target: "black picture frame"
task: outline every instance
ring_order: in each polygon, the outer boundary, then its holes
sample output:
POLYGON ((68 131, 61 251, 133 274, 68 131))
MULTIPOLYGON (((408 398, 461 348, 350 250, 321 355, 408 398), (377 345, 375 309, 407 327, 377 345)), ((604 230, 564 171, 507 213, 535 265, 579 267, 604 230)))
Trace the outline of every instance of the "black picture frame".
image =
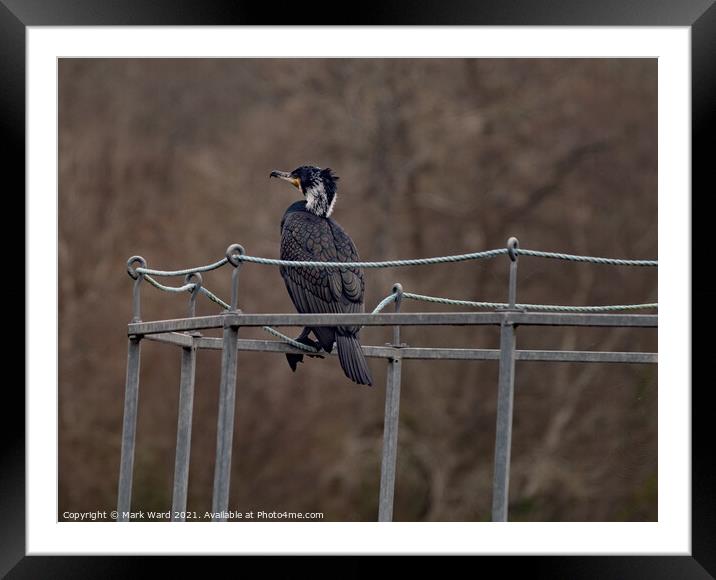
MULTIPOLYGON (((708 145, 713 142, 716 95, 716 7, 713 0, 604 0, 600 2, 577 0, 521 0, 400 3, 388 0, 372 6, 365 3, 348 3, 354 9, 341 12, 337 4, 295 2, 281 5, 240 1, 150 0, 0 0, 0 113, 6 174, 12 176, 16 192, 25 189, 25 42, 27 26, 190 25, 518 25, 609 26, 690 26, 692 42, 692 202, 698 201, 698 212, 693 212, 694 254, 693 270, 695 281, 705 277, 708 269, 696 267, 708 259, 705 221, 711 214, 707 207, 711 160, 708 145)), ((556 578, 713 578, 716 574, 716 493, 712 439, 708 388, 713 380, 702 383, 692 379, 692 551, 690 556, 574 556, 486 557, 478 565, 476 572, 484 570, 484 563, 499 565, 501 575, 519 573, 556 578)), ((4 394, 5 416, 12 414, 18 421, 1 421, 0 451, 0 577, 33 578, 126 577, 159 565, 164 573, 177 564, 184 566, 177 558, 25 556, 25 457, 24 392, 6 387, 4 394)), ((706 341, 693 336, 693 377, 698 376, 698 365, 704 368, 706 341)), ((366 559, 341 559, 342 576, 359 574, 370 564, 366 559)), ((296 574, 307 559, 294 557, 281 559, 279 566, 296 574)), ((691 296, 700 303, 714 294, 704 282, 691 296)), ((711 315, 706 308, 698 327, 708 328, 711 315)), ((430 564, 421 562, 421 570, 428 571, 430 564)))

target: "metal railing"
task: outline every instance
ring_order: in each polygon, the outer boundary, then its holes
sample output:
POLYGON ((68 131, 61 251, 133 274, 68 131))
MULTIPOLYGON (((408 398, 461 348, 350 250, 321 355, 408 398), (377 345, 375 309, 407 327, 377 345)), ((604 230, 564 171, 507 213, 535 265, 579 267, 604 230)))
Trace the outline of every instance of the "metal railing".
MULTIPOLYGON (((515 361, 657 364, 657 353, 596 351, 516 350, 516 330, 518 326, 552 326, 657 328, 659 318, 654 314, 624 314, 611 312, 658 307, 656 303, 586 307, 520 304, 516 303, 518 255, 523 255, 620 266, 658 266, 654 260, 625 260, 521 250, 516 238, 509 238, 506 248, 471 254, 412 260, 350 263, 362 267, 397 267, 509 256, 508 303, 475 302, 432 297, 404 292, 399 283, 372 313, 344 314, 245 314, 238 307, 239 273, 242 262, 293 267, 345 267, 347 263, 291 262, 246 256, 242 247, 234 243, 227 249, 226 258, 209 265, 186 270, 164 271, 148 269, 143 258, 134 255, 128 262, 128 273, 135 280, 133 290, 133 317, 128 326, 128 355, 118 496, 118 521, 129 520, 136 432, 141 340, 145 339, 179 346, 182 350, 177 438, 172 505, 172 521, 183 521, 182 512, 186 512, 196 357, 200 349, 222 350, 221 374, 217 423, 217 440, 212 502, 213 519, 223 522, 227 519, 237 373, 237 352, 245 351, 301 354, 312 349, 274 330, 270 326, 392 326, 393 342, 384 346, 362 346, 366 357, 386 359, 388 367, 385 402, 384 427, 378 509, 378 521, 392 521, 395 488, 402 360, 499 360, 499 369, 492 507, 492 521, 507 521, 511 443, 513 420, 515 361), (498 349, 430 348, 409 346, 401 342, 401 326, 500 326, 500 344, 498 349), (188 317, 184 318, 145 322, 141 319, 140 290, 143 279, 165 291, 190 293, 188 317), (233 265, 230 305, 203 287, 201 272, 216 269, 226 264, 233 265), (449 304, 495 309, 490 312, 399 312, 404 298, 449 304), (222 314, 196 317, 196 298, 203 294, 226 309, 222 314), (282 340, 238 339, 240 327, 263 327, 282 340), (184 286, 171 287, 160 284, 150 276, 186 276, 184 286), (203 337, 199 330, 223 329, 223 338, 203 337), (380 312, 392 301, 395 313, 380 312)), ((319 356, 331 356, 321 350, 319 356)))

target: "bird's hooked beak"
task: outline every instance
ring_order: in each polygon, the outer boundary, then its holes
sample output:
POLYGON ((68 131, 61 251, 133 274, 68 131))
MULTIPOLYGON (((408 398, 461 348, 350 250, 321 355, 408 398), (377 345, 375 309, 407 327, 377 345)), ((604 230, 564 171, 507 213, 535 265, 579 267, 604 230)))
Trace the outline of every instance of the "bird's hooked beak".
POLYGON ((293 184, 296 188, 300 189, 300 182, 299 178, 292 176, 290 173, 281 171, 274 170, 270 172, 270 177, 276 177, 287 181, 293 184))

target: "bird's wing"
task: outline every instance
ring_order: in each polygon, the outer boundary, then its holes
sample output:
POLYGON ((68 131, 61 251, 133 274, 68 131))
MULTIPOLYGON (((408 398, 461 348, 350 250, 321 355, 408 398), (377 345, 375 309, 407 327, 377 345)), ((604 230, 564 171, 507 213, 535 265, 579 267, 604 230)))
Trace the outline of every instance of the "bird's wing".
MULTIPOLYGON (((281 267, 280 271, 292 300, 298 311, 305 313, 326 313, 359 312, 363 311, 363 298, 364 284, 361 271, 357 268, 323 269, 307 267, 281 267)), ((281 249, 281 259, 296 261, 357 261, 358 257, 354 244, 341 228, 331 220, 316 218, 304 212, 288 216, 282 228, 281 249)))
MULTIPOLYGON (((343 294, 349 301, 363 303, 364 281, 361 270, 357 268, 346 268, 340 270, 343 294)), ((359 261, 359 257, 355 246, 352 240, 338 224, 331 220, 329 223, 332 233, 338 261, 359 261)))

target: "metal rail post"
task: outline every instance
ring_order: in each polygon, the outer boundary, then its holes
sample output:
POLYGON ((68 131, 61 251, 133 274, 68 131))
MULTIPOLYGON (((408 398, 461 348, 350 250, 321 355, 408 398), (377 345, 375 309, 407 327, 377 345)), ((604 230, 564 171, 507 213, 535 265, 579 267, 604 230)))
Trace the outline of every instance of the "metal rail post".
MULTIPOLYGON (((509 479, 513 414, 514 390, 515 350, 516 345, 515 326, 512 321, 505 319, 501 322, 499 376, 497 410, 496 435, 493 488, 492 509, 492 521, 507 521, 509 488, 509 479)), ((512 236, 507 244, 510 260, 509 286, 508 293, 509 310, 515 310, 516 298, 517 256, 515 251, 518 247, 518 240, 512 236)))
MULTIPOLYGON (((191 440, 196 358, 197 347, 194 339, 201 338, 201 333, 195 331, 190 333, 192 340, 191 346, 182 346, 181 361, 181 371, 175 464, 171 521, 185 521, 185 515, 187 503, 191 440)), ((198 273, 192 273, 187 275, 185 280, 187 283, 194 282, 195 286, 191 291, 189 306, 189 318, 194 318, 196 314, 196 300, 202 284, 202 276, 198 273)))
MULTIPOLYGON (((131 502, 131 497, 135 448, 140 367, 140 352, 141 334, 129 335, 124 407, 120 467, 118 486, 117 521, 128 521, 131 502)), ((141 322, 140 286, 145 274, 136 273, 133 267, 135 263, 146 268, 146 261, 140 256, 132 256, 127 263, 127 271, 130 277, 134 279, 133 292, 133 312, 132 323, 141 322)))
MULTIPOLYGON (((399 350, 396 350, 394 355, 388 359, 388 365, 384 421, 383 452, 382 456, 378 522, 392 521, 397 458, 397 445, 399 421, 399 413, 402 357, 399 350)), ((393 288, 393 292, 396 296, 395 301, 395 311, 399 313, 403 290, 401 285, 396 283, 393 288)), ((393 329, 393 348, 398 349, 402 346, 400 340, 400 326, 396 325, 393 329)))
MULTIPOLYGON (((224 324, 223 333, 223 346, 217 429, 217 442, 212 504, 213 520, 218 521, 226 521, 228 508, 235 406, 237 358, 238 325, 231 324, 228 319, 224 324)), ((231 308, 223 314, 229 319, 230 315, 239 312, 238 307, 238 278, 241 261, 235 258, 239 254, 244 254, 244 248, 237 244, 233 244, 227 249, 226 256, 229 262, 234 268, 232 275, 232 285, 231 308)))

